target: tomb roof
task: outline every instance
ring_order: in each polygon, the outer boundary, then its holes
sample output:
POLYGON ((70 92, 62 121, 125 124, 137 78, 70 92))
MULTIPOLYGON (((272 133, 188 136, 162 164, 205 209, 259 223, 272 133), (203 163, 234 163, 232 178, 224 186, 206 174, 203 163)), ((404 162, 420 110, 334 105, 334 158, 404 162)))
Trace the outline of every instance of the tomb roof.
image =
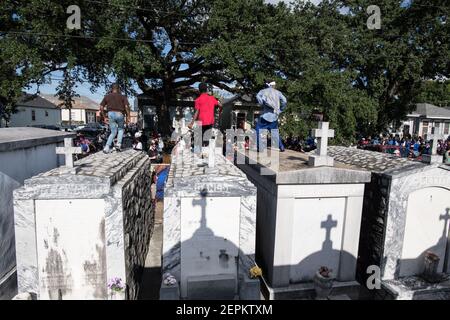
POLYGON ((336 162, 353 166, 354 167, 371 171, 371 172, 391 174, 391 175, 396 174, 396 172, 425 167, 427 165, 418 161, 414 161, 406 158, 401 158, 390 154, 353 148, 338 146, 330 146, 328 149, 328 154, 333 157, 336 162))
POLYGON ((44 173, 42 173, 24 182, 27 184, 45 183, 45 181, 57 183, 58 180, 65 181, 69 179, 72 183, 87 184, 90 182, 105 182, 112 185, 124 176, 140 161, 145 157, 146 157, 144 153, 130 149, 125 151, 106 154, 99 152, 91 155, 75 162, 75 166, 77 170, 76 174, 62 175, 61 174, 63 168, 56 168, 44 173))
POLYGON ((252 154, 247 152, 246 157, 246 163, 262 174, 262 167, 267 170, 266 176, 276 181, 277 184, 308 184, 331 183, 364 183, 370 181, 370 171, 350 163, 335 162, 333 167, 321 166, 318 167, 308 166, 309 154, 287 150, 279 154, 279 160, 278 167, 273 166, 269 148, 268 154, 264 156, 261 154, 252 154), (256 164, 249 164, 249 159, 256 160, 256 164))
POLYGON ((0 152, 5 151, 10 151, 18 149, 23 149, 52 143, 62 141, 66 138, 74 137, 76 135, 73 133, 69 133, 58 131, 45 129, 30 127, 14 127, 12 128, 0 128, 0 152))
POLYGON ((177 194, 181 192, 186 196, 190 195, 195 196, 204 191, 210 196, 243 196, 256 194, 256 190, 253 184, 249 182, 246 175, 240 170, 229 160, 217 151, 215 155, 215 163, 213 168, 208 168, 208 159, 204 159, 188 150, 181 154, 172 153, 172 159, 171 166, 166 186, 167 195, 177 194))

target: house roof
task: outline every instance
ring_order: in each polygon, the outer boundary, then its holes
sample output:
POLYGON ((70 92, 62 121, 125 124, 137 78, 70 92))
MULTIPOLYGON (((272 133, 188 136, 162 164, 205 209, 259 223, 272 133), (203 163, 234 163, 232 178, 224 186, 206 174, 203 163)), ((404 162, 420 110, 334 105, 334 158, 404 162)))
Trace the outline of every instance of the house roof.
MULTIPOLYGON (((195 97, 183 97, 185 98, 180 98, 174 99, 169 102, 170 107, 193 107, 194 105, 195 97)), ((151 106, 155 106, 158 104, 157 103, 153 98, 148 96, 144 94, 136 95, 136 99, 138 106, 147 105, 151 106)))
MULTIPOLYGON (((76 97, 74 98, 73 109, 82 109, 98 111, 100 107, 99 108, 99 103, 96 102, 89 98, 85 96, 79 96, 81 97, 76 97)), ((59 106, 62 104, 62 100, 61 100, 57 97, 51 94, 42 94, 41 96, 59 106)))
POLYGON ((38 95, 34 95, 26 93, 24 93, 17 103, 18 106, 32 107, 36 108, 53 109, 58 109, 57 105, 46 99, 38 95))
POLYGON ((254 95, 246 94, 240 95, 242 94, 238 94, 236 95, 223 101, 223 105, 238 102, 245 104, 257 104, 256 99, 254 95))
POLYGON ((446 118, 450 119, 450 109, 439 107, 436 106, 431 104, 425 103, 418 103, 420 104, 416 104, 416 109, 409 115, 412 116, 420 116, 428 118, 446 118))
MULTIPOLYGON (((194 101, 197 97, 197 95, 190 95, 192 96, 188 96, 179 98, 172 99, 171 103, 190 101, 194 101)), ((145 94, 140 94, 136 96, 137 101, 138 100, 149 100, 153 102, 154 100, 154 98, 145 94)))

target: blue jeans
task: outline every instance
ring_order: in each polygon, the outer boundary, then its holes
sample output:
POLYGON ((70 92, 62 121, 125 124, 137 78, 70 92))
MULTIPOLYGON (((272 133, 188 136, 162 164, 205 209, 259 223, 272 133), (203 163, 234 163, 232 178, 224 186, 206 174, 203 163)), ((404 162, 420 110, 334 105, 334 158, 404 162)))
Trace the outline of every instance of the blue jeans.
POLYGON ((123 138, 124 130, 124 116, 122 113, 118 112, 114 112, 110 111, 108 114, 109 124, 111 132, 107 141, 106 145, 110 148, 113 144, 113 141, 118 132, 117 140, 117 144, 121 146, 123 138))
MULTIPOLYGON (((257 144, 258 151, 261 151, 259 145, 260 134, 260 130, 265 129, 270 130, 273 142, 274 141, 278 141, 278 145, 280 150, 284 152, 285 148, 279 136, 278 123, 278 121, 274 121, 272 122, 266 121, 264 118, 260 117, 258 121, 256 126, 257 144)), ((264 145, 268 145, 265 142, 264 145)), ((265 149, 264 147, 261 149, 265 149)))

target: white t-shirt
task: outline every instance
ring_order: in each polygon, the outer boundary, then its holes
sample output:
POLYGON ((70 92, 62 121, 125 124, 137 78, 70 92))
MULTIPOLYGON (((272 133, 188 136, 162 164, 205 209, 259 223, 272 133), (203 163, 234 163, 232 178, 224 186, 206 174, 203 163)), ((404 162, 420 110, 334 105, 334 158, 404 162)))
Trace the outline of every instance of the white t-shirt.
POLYGON ((141 150, 142 152, 142 144, 143 143, 139 142, 135 145, 134 144, 134 149, 137 150, 141 150))

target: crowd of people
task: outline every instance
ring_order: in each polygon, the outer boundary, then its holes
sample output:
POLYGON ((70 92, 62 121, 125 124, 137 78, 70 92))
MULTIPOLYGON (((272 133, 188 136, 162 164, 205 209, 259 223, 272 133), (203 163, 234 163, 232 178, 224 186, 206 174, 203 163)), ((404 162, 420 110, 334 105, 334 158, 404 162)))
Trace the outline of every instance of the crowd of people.
MULTIPOLYGON (((432 147, 433 141, 425 139, 419 136, 405 135, 403 138, 398 135, 382 135, 371 137, 360 137, 356 148, 392 154, 396 156, 401 157, 420 160, 423 155, 432 154, 432 147)), ((283 141, 287 149, 293 150, 299 152, 309 152, 316 149, 316 142, 314 138, 309 135, 305 140, 299 136, 295 137, 291 135, 285 138, 283 141)), ((445 139, 438 140, 437 153, 443 156, 445 163, 450 164, 450 135, 445 139)))
POLYGON ((163 153, 165 149, 165 144, 163 138, 160 134, 155 131, 148 133, 141 130, 134 133, 133 149, 139 151, 146 152, 150 158, 153 163, 163 163, 163 153))
POLYGON ((305 139, 303 139, 299 136, 293 137, 295 136, 290 135, 283 140, 285 145, 287 149, 293 150, 299 152, 309 152, 315 150, 317 147, 315 139, 313 137, 309 136, 305 139))
MULTIPOLYGON (((390 134, 391 135, 383 135, 372 137, 370 136, 366 138, 362 137, 358 143, 358 148, 363 149, 388 153, 393 154, 399 157, 412 158, 419 158, 423 155, 428 155, 432 154, 433 140, 427 140, 420 136, 416 136, 406 135, 402 137, 390 134)), ((445 158, 445 163, 450 163, 449 157, 450 143, 450 135, 447 138, 438 140, 437 153, 445 158)))

